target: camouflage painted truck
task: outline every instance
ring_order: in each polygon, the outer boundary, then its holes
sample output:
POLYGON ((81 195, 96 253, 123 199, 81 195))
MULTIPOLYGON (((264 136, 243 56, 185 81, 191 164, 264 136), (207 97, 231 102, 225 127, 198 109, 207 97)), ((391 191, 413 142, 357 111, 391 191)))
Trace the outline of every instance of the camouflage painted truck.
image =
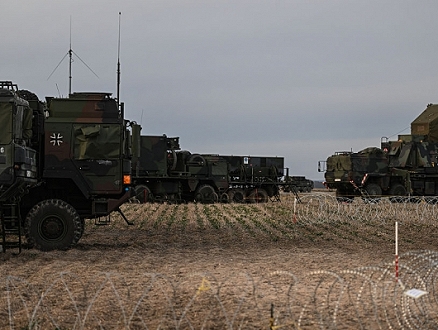
POLYGON ((275 156, 262 156, 216 155, 227 163, 228 173, 228 185, 220 200, 223 202, 234 202, 241 203, 245 202, 254 203, 264 203, 270 201, 280 201, 280 191, 289 192, 294 193, 298 198, 298 192, 311 191, 314 182, 303 177, 293 176, 289 176, 289 168, 284 167, 284 158, 275 156))
POLYGON ((314 183, 312 180, 308 179, 304 176, 286 176, 285 179, 289 184, 289 185, 284 187, 284 191, 286 192, 290 192, 291 188, 289 187, 293 187, 299 192, 310 192, 312 191, 314 187, 314 183))
POLYGON ((319 163, 319 170, 325 170, 326 187, 335 189, 338 197, 351 197, 363 195, 379 196, 383 195, 394 196, 438 196, 438 168, 437 164, 438 146, 438 104, 429 104, 425 110, 411 123, 411 135, 399 135, 397 141, 390 141, 386 138, 382 138, 380 148, 367 148, 357 153, 349 152, 340 152, 328 157, 327 161, 319 163))
POLYGON ((264 203, 271 198, 279 200, 280 196, 280 188, 286 183, 281 179, 285 176, 284 157, 237 156, 235 155, 227 156, 222 154, 221 157, 225 159, 229 165, 228 174, 229 172, 229 186, 228 193, 230 201, 237 202, 264 203))
POLYGON ((215 155, 207 155, 193 154, 188 151, 180 150, 179 137, 155 136, 141 136, 138 131, 133 132, 133 152, 132 167, 134 194, 141 203, 157 201, 177 203, 190 201, 207 202, 217 202, 228 187, 227 170, 227 162, 215 155))
POLYGON ((130 175, 131 171, 130 154, 129 122, 124 119, 123 104, 119 104, 109 93, 73 93, 67 98, 48 98, 46 103, 41 102, 33 93, 18 90, 16 85, 8 81, 2 81, 0 85, 0 115, 3 126, 0 137, 0 201, 2 242, 1 246, 4 252, 8 248, 21 248, 21 235, 23 229, 29 246, 42 250, 65 249, 73 247, 83 235, 85 219, 108 221, 111 212, 120 211, 119 206, 130 198, 130 175))
MULTIPOLYGON (((143 136, 138 132, 133 130, 133 157, 132 161, 133 187, 133 194, 139 202, 194 202, 208 203, 223 202, 267 202, 269 198, 279 198, 280 187, 286 183, 282 180, 283 174, 284 158, 278 157, 226 156, 214 154, 199 154, 181 150, 178 137, 156 136, 143 136)), ((285 185, 293 188, 290 182, 285 185)))

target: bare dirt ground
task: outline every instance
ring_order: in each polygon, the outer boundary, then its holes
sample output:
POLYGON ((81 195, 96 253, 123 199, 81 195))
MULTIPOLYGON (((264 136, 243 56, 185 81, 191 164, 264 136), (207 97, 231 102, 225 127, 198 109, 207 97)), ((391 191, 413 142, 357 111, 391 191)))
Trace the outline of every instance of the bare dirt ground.
MULTIPOLYGON (((392 222, 380 227, 377 234, 375 227, 369 228, 362 226, 360 234, 348 236, 336 235, 329 231, 311 236, 303 233, 314 230, 317 225, 301 225, 294 238, 280 237, 276 240, 264 233, 256 233, 252 235, 243 231, 231 232, 230 228, 219 229, 210 227, 187 226, 183 232, 176 228, 169 230, 165 228, 140 228, 136 226, 128 226, 119 218, 109 226, 98 226, 88 223, 83 236, 76 247, 67 251, 42 252, 32 249, 24 249, 18 257, 10 252, 0 254, 0 273, 30 278, 43 277, 63 271, 79 272, 90 270, 106 272, 114 271, 128 274, 132 272, 151 272, 173 275, 199 271, 207 271, 217 275, 226 274, 232 271, 245 271, 254 275, 277 270, 286 270, 298 275, 315 270, 330 270, 335 271, 375 265, 394 260, 394 228, 392 222)), ((408 224, 400 228, 400 253, 412 250, 434 250, 438 241, 438 231, 436 227, 408 224)), ((331 226, 326 224, 320 227, 331 226)))
MULTIPOLYGON (((254 275, 279 270, 286 270, 298 275, 311 271, 324 269, 335 271, 379 264, 394 259, 394 243, 382 241, 378 244, 339 240, 329 240, 310 241, 305 239, 272 241, 265 237, 236 236, 211 230, 195 230, 170 238, 167 232, 141 230, 129 227, 122 229, 100 227, 96 229, 87 228, 80 242, 75 248, 68 251, 41 252, 36 250, 24 250, 20 255, 15 256, 8 252, 1 255, 0 273, 29 278, 46 277, 62 271, 71 271, 80 273, 88 271, 116 272, 129 274, 133 272, 152 272, 173 275, 204 271, 219 275, 237 271, 245 271, 254 275)), ((422 230, 416 233, 416 237, 411 237, 407 248, 424 249, 435 249, 438 234, 435 233, 433 242, 429 231, 422 230)))
MULTIPOLYGON (((63 272, 76 274, 91 282, 102 273, 118 273, 126 279, 136 279, 147 273, 163 274, 175 281, 198 272, 208 273, 220 280, 229 278, 230 274, 245 273, 256 279, 274 271, 287 271, 301 278, 310 272, 320 270, 336 272, 367 266, 375 266, 394 261, 394 222, 374 223, 372 219, 366 224, 361 223, 351 226, 348 222, 316 224, 293 221, 289 212, 282 218, 280 203, 269 203, 269 206, 218 206, 149 204, 145 205, 128 205, 123 209, 127 217, 135 222, 135 226, 127 226, 120 217, 114 216, 110 226, 98 226, 88 223, 83 236, 76 247, 67 251, 42 252, 25 248, 19 256, 8 251, 0 254, 0 278, 3 282, 6 276, 15 276, 43 289, 63 272), (269 219, 270 225, 265 225, 263 219, 269 219), (258 217, 262 220, 249 222, 258 217)), ((438 239, 438 226, 406 221, 400 227, 399 254, 413 250, 435 250, 438 239)), ((285 209, 290 210, 290 203, 285 209)))

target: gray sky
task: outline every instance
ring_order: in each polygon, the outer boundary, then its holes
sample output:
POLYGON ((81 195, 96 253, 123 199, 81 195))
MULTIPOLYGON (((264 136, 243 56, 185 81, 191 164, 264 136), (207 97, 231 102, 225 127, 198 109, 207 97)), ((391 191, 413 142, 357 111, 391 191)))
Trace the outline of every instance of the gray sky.
POLYGON ((430 103, 438 103, 438 35, 436 28, 437 1, 350 1, 314 1, 234 0, 230 1, 138 0, 111 1, 97 0, 30 0, 10 1, 2 0, 1 39, 2 45, 0 49, 1 80, 13 80, 21 88, 33 91, 41 98, 68 94, 68 57, 63 61, 53 75, 47 79, 69 49, 71 20, 72 49, 80 58, 73 56, 72 91, 116 91, 118 20, 121 11, 121 101, 125 102, 126 116, 142 124, 142 134, 179 136, 182 148, 192 152, 265 156, 282 156, 292 175, 303 175, 312 179, 323 179, 323 174, 317 172, 317 163, 337 151, 379 146, 381 136, 396 138, 398 133, 408 134, 411 121, 430 103), (90 72, 80 59, 84 61, 99 77, 90 72))

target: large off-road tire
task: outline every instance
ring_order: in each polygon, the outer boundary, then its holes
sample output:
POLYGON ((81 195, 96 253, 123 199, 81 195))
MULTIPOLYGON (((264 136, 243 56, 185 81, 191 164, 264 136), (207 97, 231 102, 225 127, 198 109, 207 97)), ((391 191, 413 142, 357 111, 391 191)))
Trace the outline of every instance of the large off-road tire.
POLYGON ((401 184, 400 183, 396 183, 392 185, 389 191, 389 194, 392 196, 407 196, 407 191, 405 187, 401 184))
POLYGON ((82 218, 79 220, 81 221, 80 236, 81 237, 82 237, 85 230, 85 220, 86 219, 82 218))
POLYGON ((135 198, 142 204, 145 203, 154 201, 153 200, 153 195, 150 189, 145 185, 137 185, 134 189, 135 198))
POLYGON ((191 165, 204 166, 206 163, 205 159, 202 155, 198 154, 192 154, 187 162, 188 163, 193 164, 191 165))
POLYGON ((229 203, 230 201, 230 197, 228 193, 222 193, 220 197, 220 202, 223 203, 229 203))
POLYGON ((373 183, 369 183, 365 188, 366 191, 370 197, 374 197, 373 196, 377 197, 382 195, 382 191, 381 187, 377 184, 373 183))
POLYGON ((83 227, 82 222, 76 210, 70 204, 58 199, 49 199, 41 202, 34 206, 29 212, 25 220, 25 233, 28 244, 42 251, 59 250, 66 250, 76 245, 80 238, 83 231, 83 227))
POLYGON ((249 202, 252 203, 267 203, 269 199, 268 196, 267 192, 263 189, 259 188, 256 188, 252 190, 248 197, 249 202))
POLYGON ((365 186, 365 191, 367 195, 368 196, 363 196, 362 198, 365 203, 374 204, 379 203, 381 198, 382 192, 382 191, 381 187, 377 184, 373 183, 370 183, 365 186))
POLYGON ((406 188, 401 184, 400 183, 396 183, 391 186, 391 187, 389 191, 390 199, 389 197, 390 202, 395 203, 406 203, 408 200, 406 188))
POLYGON ((338 188, 336 191, 336 200, 340 203, 352 203, 354 200, 354 196, 350 194, 348 194, 346 190, 338 188))
POLYGON ((177 155, 175 150, 170 150, 172 151, 168 151, 167 157, 167 161, 168 167, 171 171, 174 171, 176 169, 177 163, 177 155))
POLYGON ((218 199, 218 194, 216 193, 214 188, 210 185, 209 184, 205 184, 200 186, 197 190, 195 194, 195 201, 197 202, 206 204, 211 203, 217 203, 219 198, 218 199))
POLYGON ((230 197, 230 201, 236 203, 244 203, 245 201, 245 192, 241 189, 232 189, 229 193, 230 197))

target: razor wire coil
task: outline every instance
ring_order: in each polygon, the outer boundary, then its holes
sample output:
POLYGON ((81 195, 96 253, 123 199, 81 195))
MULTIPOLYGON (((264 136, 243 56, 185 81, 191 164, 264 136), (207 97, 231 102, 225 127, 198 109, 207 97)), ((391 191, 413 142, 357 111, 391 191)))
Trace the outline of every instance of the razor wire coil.
POLYGON ((114 273, 93 274, 97 280, 91 286, 88 279, 73 273, 63 272, 55 275, 46 286, 15 276, 1 276, 2 289, 0 295, 2 306, 0 312, 1 328, 16 329, 70 328, 75 329, 110 328, 141 329, 209 329, 213 328, 234 329, 251 329, 268 328, 272 311, 271 329, 436 329, 438 325, 438 306, 436 292, 438 265, 438 251, 410 251, 401 256, 401 275, 398 281, 394 280, 393 263, 336 272, 323 270, 310 272, 301 277, 287 271, 275 271, 258 278, 246 273, 231 274, 225 278, 219 278, 208 272, 193 273, 177 279, 159 273, 145 273, 133 278, 114 273), (412 288, 424 291, 425 295, 415 299, 405 293, 412 288))

